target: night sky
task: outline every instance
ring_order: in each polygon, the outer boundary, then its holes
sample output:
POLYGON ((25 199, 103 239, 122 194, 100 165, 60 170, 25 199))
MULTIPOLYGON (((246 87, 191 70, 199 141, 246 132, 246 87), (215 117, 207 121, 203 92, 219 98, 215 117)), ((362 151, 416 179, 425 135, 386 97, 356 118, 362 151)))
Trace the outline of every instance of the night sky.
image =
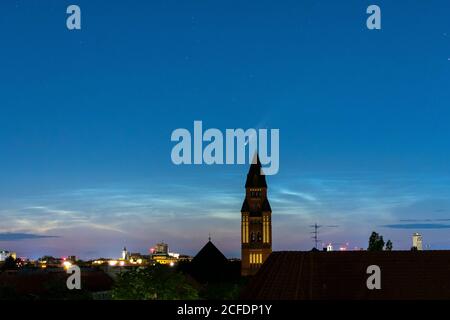
POLYGON ((374 230, 393 241, 394 249, 410 249, 412 232, 422 232, 425 247, 450 250, 450 4, 448 0, 412 1, 278 1, 194 0, 110 1, 0 1, 0 247, 28 257, 75 255, 85 258, 119 257, 123 245, 133 252, 145 252, 158 241, 166 241, 172 251, 194 255, 212 235, 213 242, 229 257, 240 256, 240 214, 248 165, 176 166, 171 162, 171 132, 179 127, 193 130, 193 121, 202 120, 204 128, 280 128, 280 169, 277 175, 267 177, 273 216, 273 250, 309 250, 313 245, 310 224, 321 224, 321 241, 366 248, 370 233, 374 230), (70 31, 66 28, 66 7, 72 3, 81 6, 82 30, 70 31), (368 30, 366 8, 373 3, 381 6, 382 30, 368 30))

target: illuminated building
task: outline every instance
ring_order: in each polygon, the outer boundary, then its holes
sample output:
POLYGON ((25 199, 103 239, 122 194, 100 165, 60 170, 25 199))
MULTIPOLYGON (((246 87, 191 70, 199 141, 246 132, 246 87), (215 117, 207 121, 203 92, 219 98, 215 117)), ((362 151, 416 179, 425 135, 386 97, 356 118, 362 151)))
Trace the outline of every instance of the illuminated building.
POLYGON ((169 252, 169 248, 167 243, 162 242, 157 244, 156 244, 154 248, 150 249, 151 254, 151 258, 153 261, 155 263, 174 266, 178 261, 181 254, 169 252))
POLYGON ((271 215, 272 211, 267 196, 267 187, 265 175, 261 174, 262 167, 258 155, 257 162, 251 164, 245 184, 246 194, 241 211, 241 258, 242 262, 241 273, 243 276, 255 274, 260 267, 272 252, 272 236, 271 215))
POLYGON ((149 258, 148 256, 145 256, 139 253, 131 253, 130 252, 128 261, 132 264, 136 264, 140 265, 148 262, 149 258))
POLYGON ((177 259, 179 259, 180 255, 179 253, 175 253, 169 252, 168 255, 177 259))
POLYGON ((180 255, 178 259, 180 261, 182 261, 191 262, 193 258, 192 256, 184 255, 180 255))
POLYGON ((0 261, 5 261, 6 259, 7 258, 11 256, 14 259, 18 258, 16 257, 16 253, 14 252, 12 252, 4 250, 0 250, 0 261))
POLYGON ((118 260, 111 260, 108 262, 109 266, 117 266, 119 262, 118 260))
POLYGON ((422 241, 422 237, 418 232, 414 233, 412 237, 413 247, 414 250, 422 251, 423 250, 422 241))
POLYGON ((42 268, 58 268, 65 267, 64 262, 67 261, 67 258, 57 258, 50 256, 46 256, 41 258, 38 260, 38 265, 42 268))
POLYGON ((167 265, 172 265, 178 262, 178 259, 174 257, 167 255, 153 255, 152 258, 155 263, 167 265))
POLYGON ((98 259, 94 261, 93 260, 92 264, 97 265, 102 265, 107 263, 108 261, 105 259, 98 259))
POLYGON ((157 243, 154 249, 154 254, 165 254, 167 255, 169 253, 168 248, 168 244, 161 242, 162 243, 157 243))
POLYGON ((130 256, 128 251, 127 250, 125 246, 122 251, 122 260, 129 260, 129 256, 130 256))
POLYGON ((72 266, 72 263, 70 261, 66 260, 62 263, 63 268, 67 270, 68 269, 72 266))

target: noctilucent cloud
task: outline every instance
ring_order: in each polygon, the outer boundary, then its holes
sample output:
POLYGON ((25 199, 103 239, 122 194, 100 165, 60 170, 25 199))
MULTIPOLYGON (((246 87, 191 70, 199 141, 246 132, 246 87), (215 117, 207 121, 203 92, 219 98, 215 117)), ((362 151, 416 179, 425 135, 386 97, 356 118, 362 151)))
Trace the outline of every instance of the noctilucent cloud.
POLYGON ((66 24, 68 2, 48 1, 1 1, 0 6, 0 220, 0 247, 34 259, 45 254, 59 256, 76 255, 82 258, 118 257, 124 245, 131 251, 144 253, 158 241, 168 242, 171 251, 195 255, 211 234, 213 242, 229 257, 240 256, 240 214, 248 165, 220 166, 174 166, 171 160, 171 132, 179 127, 191 129, 195 120, 201 120, 207 128, 280 128, 280 168, 277 175, 267 177, 273 213, 273 250, 308 250, 313 247, 310 224, 319 223, 321 242, 366 248, 370 233, 375 230, 394 243, 394 249, 410 249, 412 232, 422 232, 425 248, 450 249, 450 65, 450 5, 447 0, 413 1, 376 1, 381 8, 382 30, 367 30, 367 1, 211 1, 130 1, 126 2, 76 0, 82 11, 82 30, 68 31, 66 24))

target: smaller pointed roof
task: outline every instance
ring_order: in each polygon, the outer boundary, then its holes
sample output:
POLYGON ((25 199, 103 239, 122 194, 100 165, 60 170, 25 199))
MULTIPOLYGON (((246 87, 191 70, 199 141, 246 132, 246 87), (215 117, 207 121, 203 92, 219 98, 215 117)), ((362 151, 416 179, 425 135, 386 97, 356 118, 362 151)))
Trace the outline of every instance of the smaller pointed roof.
POLYGON ((194 264, 200 264, 207 263, 205 264, 227 263, 228 261, 227 259, 217 247, 209 240, 205 245, 197 254, 193 259, 192 262, 194 264))
POLYGON ((189 268, 189 274, 195 279, 201 283, 212 282, 219 282, 229 277, 229 261, 215 245, 209 240, 204 247, 200 250, 190 263, 189 268))

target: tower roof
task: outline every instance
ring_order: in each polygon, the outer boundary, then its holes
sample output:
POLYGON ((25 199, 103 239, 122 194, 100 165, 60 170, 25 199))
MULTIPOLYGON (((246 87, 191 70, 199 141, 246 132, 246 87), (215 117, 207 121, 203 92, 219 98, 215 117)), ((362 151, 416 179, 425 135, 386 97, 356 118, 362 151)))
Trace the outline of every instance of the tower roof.
POLYGON ((266 182, 265 175, 261 175, 261 170, 262 166, 258 154, 255 154, 256 158, 256 164, 254 160, 254 157, 250 167, 249 172, 248 172, 246 181, 245 188, 267 188, 267 184, 266 182))

